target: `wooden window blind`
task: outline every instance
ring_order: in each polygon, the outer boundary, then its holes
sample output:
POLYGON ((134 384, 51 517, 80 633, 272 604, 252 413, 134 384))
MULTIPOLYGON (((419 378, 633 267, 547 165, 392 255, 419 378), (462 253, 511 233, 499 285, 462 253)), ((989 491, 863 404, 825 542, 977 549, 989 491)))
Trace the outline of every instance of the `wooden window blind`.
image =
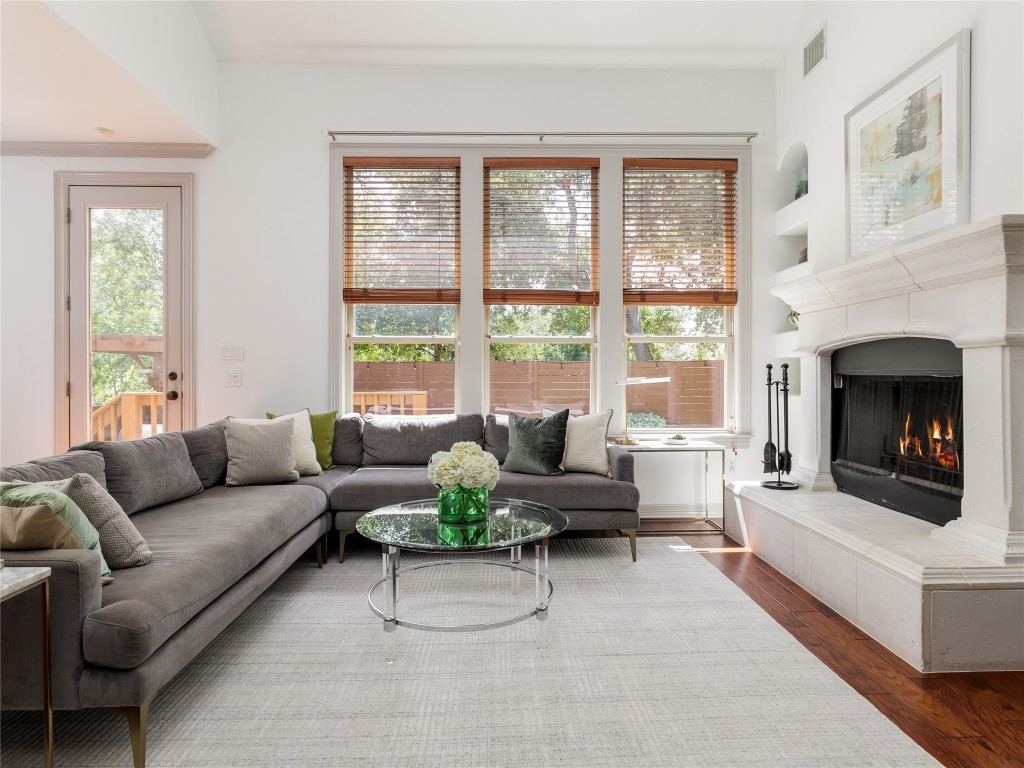
POLYGON ((598 305, 598 158, 484 158, 484 304, 598 305))
POLYGON ((736 184, 737 160, 626 159, 624 163, 623 220, 624 304, 732 306, 737 303, 735 258, 736 184))
POLYGON ((344 248, 345 270, 343 297, 349 303, 396 303, 413 304, 458 303, 460 299, 460 178, 458 158, 395 158, 362 157, 344 159, 344 248))

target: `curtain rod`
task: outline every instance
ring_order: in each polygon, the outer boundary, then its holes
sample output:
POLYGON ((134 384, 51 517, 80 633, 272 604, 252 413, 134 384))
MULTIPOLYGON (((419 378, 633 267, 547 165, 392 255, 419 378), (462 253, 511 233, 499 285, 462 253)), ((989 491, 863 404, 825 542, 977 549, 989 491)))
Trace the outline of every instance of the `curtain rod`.
POLYGON ((745 138, 748 143, 763 136, 763 131, 743 132, 543 132, 511 132, 471 131, 449 132, 417 131, 347 131, 325 130, 322 135, 329 136, 332 142, 338 137, 356 136, 411 137, 529 137, 536 136, 541 143, 546 137, 579 138, 591 137, 640 138, 745 138))

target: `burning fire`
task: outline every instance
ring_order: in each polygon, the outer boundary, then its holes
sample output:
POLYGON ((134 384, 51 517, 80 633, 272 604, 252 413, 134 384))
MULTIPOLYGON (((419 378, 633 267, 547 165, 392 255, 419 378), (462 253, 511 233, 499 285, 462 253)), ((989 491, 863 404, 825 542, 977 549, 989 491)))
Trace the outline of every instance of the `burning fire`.
POLYGON ((910 434, 911 422, 911 413, 908 412, 905 422, 904 434, 899 440, 900 454, 908 458, 930 461, 950 470, 960 471, 960 460, 954 436, 953 416, 947 416, 944 430, 940 419, 933 418, 929 420, 930 426, 924 437, 910 434))

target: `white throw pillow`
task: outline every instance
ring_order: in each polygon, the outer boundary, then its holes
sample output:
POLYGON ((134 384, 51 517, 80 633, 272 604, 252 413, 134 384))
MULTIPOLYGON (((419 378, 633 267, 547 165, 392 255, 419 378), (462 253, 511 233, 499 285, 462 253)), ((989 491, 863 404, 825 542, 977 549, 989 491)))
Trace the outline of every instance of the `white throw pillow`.
MULTIPOLYGON (((579 472, 599 474, 611 477, 611 469, 607 451, 607 434, 613 411, 609 410, 600 413, 569 417, 566 432, 566 446, 562 464, 563 470, 567 472, 579 472)), ((542 408, 542 416, 546 417, 557 412, 546 408, 542 408)))
POLYGON ((228 457, 226 485, 231 486, 291 482, 298 480, 299 475, 295 468, 294 435, 294 420, 286 419, 279 420, 235 419, 229 417, 225 423, 225 434, 228 457))
POLYGON ((322 469, 316 457, 316 447, 312 438, 312 428, 308 408, 292 414, 278 416, 273 420, 292 420, 294 424, 294 432, 293 441, 295 457, 295 468, 301 476, 318 475, 322 474, 322 469))

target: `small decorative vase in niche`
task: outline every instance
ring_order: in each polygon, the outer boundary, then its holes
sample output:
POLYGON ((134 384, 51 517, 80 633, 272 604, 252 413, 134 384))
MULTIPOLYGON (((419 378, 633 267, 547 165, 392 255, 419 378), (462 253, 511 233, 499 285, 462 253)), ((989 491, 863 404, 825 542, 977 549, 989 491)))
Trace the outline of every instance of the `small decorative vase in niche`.
POLYGON ((438 523, 447 524, 466 525, 487 522, 489 507, 489 492, 487 488, 465 488, 458 486, 450 490, 440 489, 438 493, 438 523))

